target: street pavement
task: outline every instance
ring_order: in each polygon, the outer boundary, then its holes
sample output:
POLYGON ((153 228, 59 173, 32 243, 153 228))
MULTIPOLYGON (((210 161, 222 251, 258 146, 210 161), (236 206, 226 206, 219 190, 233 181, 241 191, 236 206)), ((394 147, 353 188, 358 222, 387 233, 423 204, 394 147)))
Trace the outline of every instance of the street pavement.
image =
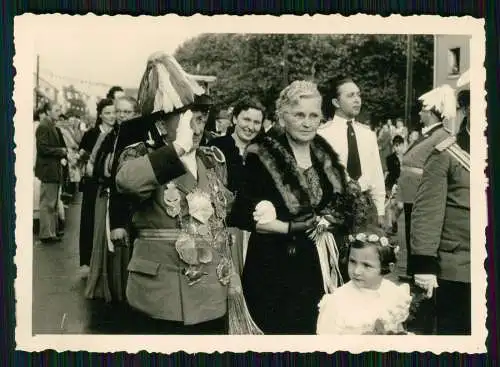
POLYGON ((73 203, 69 204, 66 210, 66 227, 64 236, 61 242, 50 244, 42 244, 35 235, 33 250, 33 334, 113 334, 125 331, 132 332, 123 321, 128 319, 123 313, 123 305, 107 304, 100 300, 89 300, 84 297, 85 281, 79 274, 79 231, 81 200, 81 194, 78 194, 73 203))
MULTIPOLYGON (((64 236, 61 242, 52 244, 42 244, 35 235, 33 250, 33 334, 135 334, 140 333, 134 323, 138 318, 126 305, 108 304, 100 300, 89 300, 84 297, 85 281, 78 275, 79 263, 79 231, 81 200, 81 194, 78 194, 73 202, 69 204, 66 210, 66 227, 64 236)), ((398 281, 398 276, 405 273, 406 254, 404 242, 398 242, 402 243, 398 263, 394 272, 388 277, 394 281, 398 281)), ((404 221, 401 215, 399 223, 399 233, 404 233, 404 221)), ((396 239, 404 241, 403 235, 398 235, 396 239)))

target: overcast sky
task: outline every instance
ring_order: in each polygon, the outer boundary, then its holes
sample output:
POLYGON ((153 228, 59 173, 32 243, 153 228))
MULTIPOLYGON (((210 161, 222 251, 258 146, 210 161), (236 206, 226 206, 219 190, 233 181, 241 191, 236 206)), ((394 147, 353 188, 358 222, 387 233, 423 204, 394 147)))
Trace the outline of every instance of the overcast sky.
POLYGON ((43 77, 49 70, 53 74, 126 87, 137 88, 145 68, 148 56, 155 51, 162 50, 173 53, 178 46, 188 39, 200 34, 199 29, 188 28, 185 22, 164 19, 160 18, 153 22, 139 22, 137 18, 129 17, 89 17, 61 16, 57 18, 51 17, 49 22, 41 20, 34 29, 35 47, 35 53, 40 54, 40 73, 43 77))

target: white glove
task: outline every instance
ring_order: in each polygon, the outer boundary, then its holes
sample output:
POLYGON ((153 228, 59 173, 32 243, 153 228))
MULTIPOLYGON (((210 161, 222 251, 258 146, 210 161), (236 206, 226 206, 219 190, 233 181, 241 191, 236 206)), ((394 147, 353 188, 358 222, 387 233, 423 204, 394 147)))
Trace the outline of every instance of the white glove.
POLYGON ((271 202, 267 201, 262 201, 257 204, 257 205, 253 214, 254 219, 257 223, 261 224, 265 224, 271 222, 277 218, 276 210, 274 206, 271 202))
POLYGON ((178 126, 176 132, 176 138, 173 144, 175 144, 184 150, 184 154, 190 152, 193 146, 193 131, 191 127, 191 120, 194 114, 189 110, 188 110, 182 114, 180 118, 178 126))
POLYGON ((423 289, 427 291, 426 296, 427 298, 431 298, 433 293, 434 288, 438 287, 437 279, 436 275, 432 274, 416 274, 414 275, 415 283, 416 285, 423 289))

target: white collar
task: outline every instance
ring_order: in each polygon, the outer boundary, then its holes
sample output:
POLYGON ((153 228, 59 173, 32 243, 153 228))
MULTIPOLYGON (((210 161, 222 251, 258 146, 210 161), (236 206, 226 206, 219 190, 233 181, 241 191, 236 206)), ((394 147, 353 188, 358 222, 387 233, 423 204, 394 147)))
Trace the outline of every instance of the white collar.
POLYGON ((437 126, 442 125, 442 122, 438 122, 438 123, 433 124, 429 126, 422 128, 422 135, 423 135, 427 134, 430 130, 437 126))
POLYGON ((196 153, 196 149, 191 152, 181 156, 180 159, 183 163, 184 165, 195 178, 196 180, 197 178, 197 168, 196 153))
POLYGON ((349 119, 347 119, 338 115, 334 115, 332 122, 332 123, 337 124, 342 124, 342 125, 347 127, 347 123, 348 121, 352 121, 354 126, 354 122, 356 121, 355 118, 349 119))

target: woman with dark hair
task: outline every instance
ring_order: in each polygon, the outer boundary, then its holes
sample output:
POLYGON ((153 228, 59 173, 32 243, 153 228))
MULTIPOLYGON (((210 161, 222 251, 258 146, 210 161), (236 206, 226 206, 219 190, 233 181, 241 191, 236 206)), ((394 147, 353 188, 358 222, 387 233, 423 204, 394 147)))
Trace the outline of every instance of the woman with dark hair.
POLYGON ((82 138, 79 147, 79 154, 81 159, 85 165, 84 174, 80 183, 80 189, 83 194, 81 210, 79 247, 80 255, 80 271, 82 276, 88 276, 92 250, 94 223, 94 211, 97 194, 98 184, 93 175, 93 170, 94 162, 97 150, 106 135, 112 128, 115 120, 114 113, 114 102, 109 99, 102 99, 97 106, 97 117, 95 126, 87 131, 82 138))
POLYGON ((114 86, 112 87, 111 87, 106 96, 106 99, 115 100, 117 99, 125 96, 123 88, 119 86, 114 86))
MULTIPOLYGON (((251 98, 246 98, 239 101, 234 108, 232 117, 234 129, 232 134, 216 138, 210 141, 209 145, 215 146, 223 152, 226 160, 228 179, 228 188, 232 193, 236 195, 242 184, 244 165, 243 157, 248 145, 253 142, 262 131, 262 125, 265 114, 265 110, 262 104, 258 100, 251 98)), ((234 243, 232 249, 233 260, 238 272, 242 273, 246 249, 247 236, 242 231, 233 229, 234 243)))

